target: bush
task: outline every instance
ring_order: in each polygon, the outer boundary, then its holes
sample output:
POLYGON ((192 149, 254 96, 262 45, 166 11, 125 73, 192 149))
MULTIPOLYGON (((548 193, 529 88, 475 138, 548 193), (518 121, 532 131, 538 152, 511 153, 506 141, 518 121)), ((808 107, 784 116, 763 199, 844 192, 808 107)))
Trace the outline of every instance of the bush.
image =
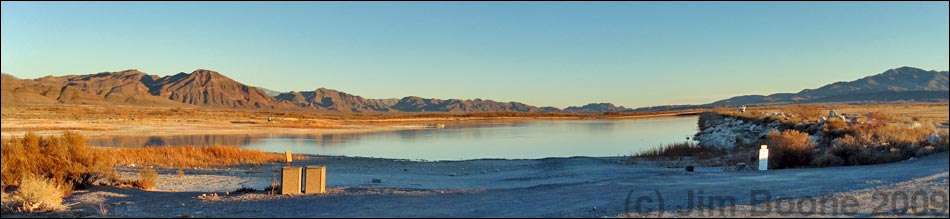
POLYGON ((767 138, 771 145, 770 151, 771 155, 769 163, 771 169, 777 169, 801 167, 810 165, 812 160, 812 156, 814 149, 814 144, 809 141, 809 134, 793 130, 789 130, 781 132, 773 130, 767 134, 767 138))
POLYGON ((826 167, 839 166, 846 165, 847 161, 833 153, 825 153, 820 156, 819 156, 812 161, 811 166, 820 167, 826 167))
POLYGON ((156 170, 152 168, 142 168, 138 173, 139 178, 136 184, 140 189, 149 190, 154 189, 156 185, 158 174, 156 170))
POLYGON ((46 212, 50 211, 61 210, 65 208, 62 204, 63 198, 66 192, 63 187, 52 180, 42 177, 30 175, 23 177, 15 194, 15 197, 19 203, 18 211, 27 213, 36 212, 46 212))
POLYGON ((85 139, 79 135, 71 132, 67 132, 60 136, 41 137, 32 133, 27 134, 21 138, 14 137, 2 142, 2 163, 0 180, 7 185, 18 186, 25 176, 46 177, 57 185, 79 188, 83 188, 95 181, 111 173, 113 165, 109 156, 86 145, 85 139))
POLYGON ((905 125, 885 124, 877 124, 879 125, 861 126, 852 128, 851 133, 857 136, 861 136, 866 139, 866 143, 873 143, 868 146, 881 146, 886 145, 902 147, 917 147, 925 143, 931 134, 936 133, 936 129, 931 125, 924 125, 913 127, 905 125))
POLYGON ((825 125, 824 130, 826 132, 841 132, 845 131, 848 127, 846 121, 840 118, 829 118, 829 119, 825 121, 825 125))

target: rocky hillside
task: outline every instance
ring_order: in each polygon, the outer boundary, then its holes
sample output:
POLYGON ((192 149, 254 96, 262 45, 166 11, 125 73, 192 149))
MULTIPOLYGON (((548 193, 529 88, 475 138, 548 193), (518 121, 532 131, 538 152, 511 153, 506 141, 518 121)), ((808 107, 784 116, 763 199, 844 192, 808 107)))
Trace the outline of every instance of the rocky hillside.
POLYGON ((448 99, 447 100, 422 98, 420 97, 410 96, 401 99, 390 108, 403 112, 452 112, 459 113, 482 112, 541 112, 542 110, 536 107, 517 102, 498 102, 490 100, 484 100, 480 99, 470 100, 448 99))
POLYGON ((277 102, 275 99, 260 89, 237 82, 214 71, 199 69, 189 74, 181 73, 171 76, 160 78, 149 84, 149 91, 152 95, 187 104, 214 107, 247 108, 274 108, 277 102))
POLYGON ((173 106, 194 105, 208 107, 237 108, 272 108, 277 105, 274 99, 259 89, 242 84, 213 71, 205 70, 197 70, 189 74, 183 73, 171 76, 161 77, 151 75, 135 70, 128 70, 119 72, 110 72, 88 75, 52 77, 46 77, 30 80, 4 76, 2 90, 3 104, 43 104, 54 103, 77 104, 106 104, 164 106, 173 106))
POLYGON ((580 107, 572 106, 573 107, 568 107, 564 109, 565 112, 580 113, 597 113, 620 112, 627 112, 633 110, 620 106, 616 106, 610 103, 592 103, 580 107))
POLYGON ((389 107, 396 103, 397 99, 366 99, 362 97, 330 89, 320 88, 314 91, 296 92, 283 93, 276 96, 277 100, 291 103, 295 106, 303 108, 316 109, 320 109, 329 111, 346 112, 387 112, 391 111, 389 107))

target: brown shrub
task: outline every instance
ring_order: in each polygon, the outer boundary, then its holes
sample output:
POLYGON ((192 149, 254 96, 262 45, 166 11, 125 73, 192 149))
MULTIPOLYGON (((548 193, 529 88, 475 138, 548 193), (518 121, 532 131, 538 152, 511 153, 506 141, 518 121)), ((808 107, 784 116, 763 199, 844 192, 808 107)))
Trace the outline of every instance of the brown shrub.
POLYGON ((2 181, 8 185, 18 185, 24 177, 31 175, 50 179, 57 185, 66 186, 70 189, 74 186, 79 188, 86 187, 96 180, 112 172, 112 164, 108 155, 87 146, 83 137, 71 132, 67 132, 60 136, 43 137, 30 133, 21 138, 14 137, 2 142, 2 167, 0 167, 2 181))
POLYGON ((835 153, 824 153, 816 158, 811 162, 811 166, 820 167, 826 167, 839 166, 846 165, 847 161, 840 157, 834 154, 835 153))
POLYGON ((138 179, 136 182, 136 186, 141 189, 148 190, 154 189, 156 185, 157 181, 158 175, 157 171, 153 168, 142 168, 138 173, 138 179))
POLYGON ((30 175, 22 178, 15 195, 17 210, 25 213, 54 211, 66 208, 62 205, 63 198, 66 194, 64 187, 51 180, 44 177, 30 175))
POLYGON ((855 132, 865 132, 869 134, 879 142, 888 143, 893 146, 908 147, 916 147, 927 141, 928 136, 936 132, 935 128, 931 126, 926 126, 912 127, 904 125, 884 124, 886 125, 876 126, 866 130, 855 130, 855 132))
POLYGON ((775 129, 767 134, 767 140, 771 143, 770 156, 770 168, 778 169, 787 168, 791 168, 807 166, 811 164, 813 151, 814 151, 814 144, 809 141, 809 134, 793 130, 789 130, 780 132, 775 129))
POLYGON ((827 132, 841 132, 845 131, 848 127, 846 121, 840 118, 829 118, 829 119, 825 121, 824 131, 827 132))

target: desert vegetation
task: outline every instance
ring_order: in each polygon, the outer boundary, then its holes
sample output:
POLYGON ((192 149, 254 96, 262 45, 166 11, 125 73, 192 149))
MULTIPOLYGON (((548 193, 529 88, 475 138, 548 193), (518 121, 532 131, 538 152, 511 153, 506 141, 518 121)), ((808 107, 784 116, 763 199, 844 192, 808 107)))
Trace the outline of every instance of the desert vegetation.
POLYGON ((148 190, 154 189, 157 183, 158 175, 157 171, 153 168, 142 168, 138 173, 138 178, 135 184, 139 188, 143 189, 148 190))
MULTIPOLYGON (((171 168, 217 167, 247 164, 260 164, 283 161, 284 155, 228 146, 211 146, 207 147, 185 146, 150 147, 146 148, 103 148, 87 146, 84 136, 71 132, 66 132, 58 136, 40 136, 31 133, 23 136, 2 140, 2 156, 0 181, 3 183, 4 195, 3 201, 5 209, 21 212, 31 212, 52 211, 62 209, 62 199, 70 195, 74 189, 82 189, 95 185, 117 185, 130 183, 120 179, 113 171, 115 166, 142 166, 137 179, 130 184, 142 189, 153 189, 159 174, 152 167, 171 168), (6 194, 8 186, 16 189, 12 195, 6 194)), ((298 156, 294 159, 307 159, 302 156, 298 156)))
MULTIPOLYGON (((243 149, 232 146, 221 146, 217 145, 204 147, 196 146, 173 146, 151 147, 121 148, 100 148, 98 149, 124 155, 113 157, 115 164, 130 166, 148 166, 164 168, 172 168, 217 167, 247 164, 262 164, 276 162, 281 162, 285 160, 284 155, 273 153, 267 153, 256 150, 243 149)), ((298 155, 294 159, 305 159, 305 157, 298 155)))
POLYGON ((809 166, 812 160, 812 154, 815 147, 814 143, 809 141, 809 134, 793 130, 789 130, 783 131, 773 130, 767 134, 767 141, 771 143, 770 168, 774 168, 778 169, 785 168, 791 168, 809 166))
MULTIPOLYGON (((945 126, 947 122, 946 104, 931 104, 909 105, 807 105, 751 107, 744 114, 726 107, 718 107, 711 110, 716 115, 739 118, 758 124, 780 123, 778 130, 774 130, 754 144, 771 145, 770 168, 830 167, 835 166, 869 165, 895 162, 947 151, 946 141, 948 134, 945 126), (828 109, 836 109, 840 116, 827 115, 828 109)), ((744 147, 750 155, 756 149, 751 145, 739 145, 732 151, 740 151, 744 147)))

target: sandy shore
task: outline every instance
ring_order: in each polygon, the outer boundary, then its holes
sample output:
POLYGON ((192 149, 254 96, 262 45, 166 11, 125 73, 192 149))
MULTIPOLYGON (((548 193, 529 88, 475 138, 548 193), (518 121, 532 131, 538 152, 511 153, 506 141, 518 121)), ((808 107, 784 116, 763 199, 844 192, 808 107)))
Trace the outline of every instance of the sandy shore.
MULTIPOLYGON (((679 169, 662 168, 648 162, 632 165, 623 164, 623 158, 595 158, 583 157, 528 160, 477 160, 446 162, 416 162, 400 160, 344 157, 314 157, 294 165, 327 165, 329 193, 320 195, 270 196, 263 192, 224 195, 243 186, 261 189, 272 181, 280 164, 235 167, 215 170, 189 170, 180 179, 173 170, 161 170, 157 191, 103 187, 77 192, 65 202, 74 204, 72 216, 100 216, 100 209, 106 209, 110 217, 431 217, 622 217, 626 212, 648 214, 658 210, 657 194, 662 195, 664 210, 670 212, 688 207, 690 192, 711 196, 734 196, 741 215, 749 215, 750 193, 755 190, 765 190, 773 197, 862 197, 854 215, 809 215, 822 217, 917 216, 908 211, 896 214, 873 214, 877 203, 866 197, 877 192, 926 192, 929 197, 947 197, 948 152, 919 159, 883 165, 748 172, 725 171, 721 168, 699 168, 692 174, 679 169), (639 212, 632 204, 642 197, 653 197, 652 208, 642 207, 639 212), (199 195, 217 193, 219 198, 201 199, 199 195), (380 179, 382 183, 373 183, 373 179, 380 179)), ((936 208, 934 216, 947 217, 946 209, 932 203, 920 208, 936 208)), ((133 170, 120 168, 120 173, 133 178, 133 170)), ((784 216, 772 212, 768 217, 784 216)))

